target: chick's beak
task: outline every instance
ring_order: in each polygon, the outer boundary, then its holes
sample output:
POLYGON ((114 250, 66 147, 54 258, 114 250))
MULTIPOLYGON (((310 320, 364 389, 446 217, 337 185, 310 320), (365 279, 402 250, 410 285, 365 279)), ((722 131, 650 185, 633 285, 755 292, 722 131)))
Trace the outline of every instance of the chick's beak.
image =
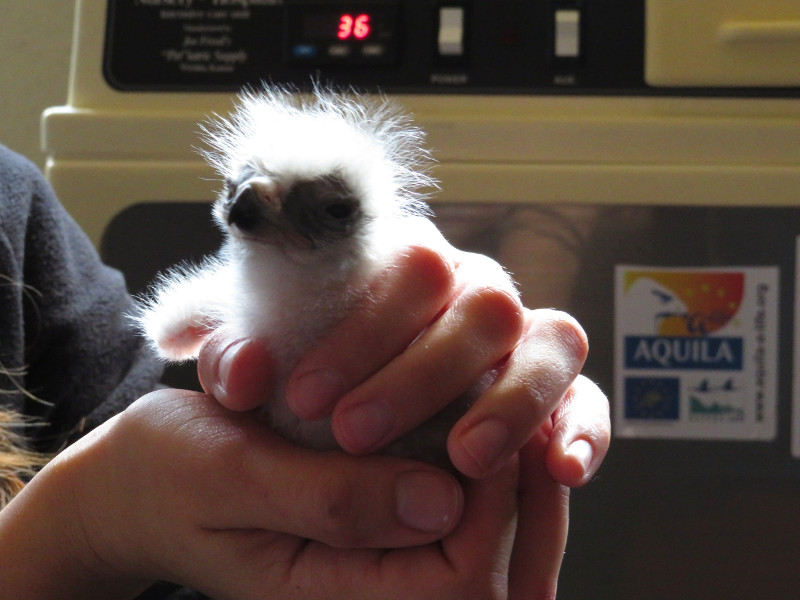
POLYGON ((227 225, 234 226, 244 232, 251 232, 261 223, 280 211, 281 202, 278 191, 272 181, 262 178, 254 178, 239 186, 234 197, 230 200, 227 215, 227 225))

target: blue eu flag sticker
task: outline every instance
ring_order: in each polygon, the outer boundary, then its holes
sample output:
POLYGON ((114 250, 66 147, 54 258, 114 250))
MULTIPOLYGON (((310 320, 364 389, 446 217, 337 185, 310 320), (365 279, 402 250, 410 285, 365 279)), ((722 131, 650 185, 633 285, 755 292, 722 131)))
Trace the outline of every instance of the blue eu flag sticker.
POLYGON ((678 378, 668 377, 630 377, 625 379, 625 418, 630 419, 667 420, 677 420, 679 416, 679 399, 680 387, 678 378))

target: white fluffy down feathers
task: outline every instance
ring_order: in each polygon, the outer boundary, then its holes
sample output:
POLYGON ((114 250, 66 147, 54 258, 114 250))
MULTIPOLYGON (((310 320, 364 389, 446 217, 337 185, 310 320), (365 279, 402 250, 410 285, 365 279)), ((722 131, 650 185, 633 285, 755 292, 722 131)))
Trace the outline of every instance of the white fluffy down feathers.
POLYGON ((244 166, 255 164, 284 176, 302 178, 339 169, 348 177, 349 182, 360 184, 364 200, 376 202, 375 209, 390 216, 393 212, 415 213, 426 212, 425 189, 436 185, 428 173, 432 160, 424 144, 424 132, 413 124, 411 118, 387 98, 338 93, 318 86, 311 95, 300 95, 288 89, 273 87, 241 93, 237 108, 230 118, 217 117, 203 127, 204 139, 212 150, 201 152, 223 178, 235 177, 244 166))
MULTIPOLYGON (((422 242, 429 246, 444 242, 427 217, 424 195, 435 184, 427 172, 432 159, 422 145, 425 136, 392 102, 318 88, 307 97, 285 89, 271 88, 243 93, 231 118, 218 117, 204 126, 204 139, 210 148, 203 153, 225 183, 213 207, 214 217, 227 239, 218 254, 195 267, 179 267, 161 276, 142 302, 135 320, 160 355, 169 361, 195 358, 205 334, 222 324, 241 336, 263 336, 278 353, 278 375, 284 382, 294 364, 311 344, 341 320, 354 303, 365 301, 366 280, 379 269, 385 268, 392 253, 407 243, 422 242)), ((284 402, 281 384, 263 410, 269 422, 281 434, 304 445, 320 449, 336 448, 328 421, 303 422, 292 414, 284 402)), ((438 445, 442 454, 446 431, 434 439, 426 433, 424 445, 438 445)), ((430 451, 414 448, 393 453, 417 456, 430 451)))

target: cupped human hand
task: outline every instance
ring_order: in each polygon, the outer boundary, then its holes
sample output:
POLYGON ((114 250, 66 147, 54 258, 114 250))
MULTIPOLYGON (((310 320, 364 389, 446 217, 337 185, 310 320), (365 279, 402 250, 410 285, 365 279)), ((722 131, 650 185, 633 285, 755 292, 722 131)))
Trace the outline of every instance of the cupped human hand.
MULTIPOLYGON (((370 454, 426 420, 476 382, 487 370, 496 369, 499 377, 452 429, 448 442, 449 457, 460 472, 476 479, 493 472, 518 452, 543 424, 552 420, 555 427, 547 462, 554 477, 567 486, 583 485, 597 471, 609 447, 610 431, 608 400, 598 387, 580 374, 589 346, 582 327, 567 313, 549 309, 530 310, 522 307, 512 281, 497 263, 481 255, 462 252, 448 246, 411 245, 400 251, 391 266, 372 282, 369 305, 358 308, 304 356, 294 368, 287 386, 287 403, 302 418, 315 419, 331 415, 334 434, 341 447, 352 454, 370 454)), ((199 373, 205 389, 231 410, 250 410, 265 402, 271 389, 273 373, 268 340, 236 339, 222 329, 210 335, 200 355, 199 373)))
POLYGON ((542 456, 551 430, 543 428, 516 457, 485 479, 465 481, 463 489, 451 475, 424 464, 386 456, 355 457, 342 452, 316 452, 287 443, 273 433, 251 413, 229 411, 208 395, 164 389, 146 396, 56 457, 0 515, 0 591, 4 596, 43 600, 59 598, 120 598, 133 596, 156 580, 167 580, 191 587, 219 599, 312 599, 471 598, 492 600, 552 597, 564 547, 567 516, 564 488, 548 475, 542 456))
POLYGON ((206 570, 216 571, 215 561, 232 560, 255 546, 275 561, 277 573, 303 551, 309 538, 329 548, 407 547, 425 545, 451 532, 460 521, 464 505, 463 489, 452 475, 427 465, 385 456, 359 458, 340 452, 319 453, 290 444, 275 434, 252 414, 229 411, 208 395, 176 390, 161 390, 148 395, 56 457, 1 514, 10 519, 15 511, 24 511, 20 518, 29 523, 30 535, 20 533, 19 548, 42 543, 40 558, 46 562, 49 553, 78 556, 75 565, 87 564, 88 577, 136 581, 160 578, 185 583, 201 581, 206 570), (67 539, 68 544, 50 544, 48 535, 67 539))

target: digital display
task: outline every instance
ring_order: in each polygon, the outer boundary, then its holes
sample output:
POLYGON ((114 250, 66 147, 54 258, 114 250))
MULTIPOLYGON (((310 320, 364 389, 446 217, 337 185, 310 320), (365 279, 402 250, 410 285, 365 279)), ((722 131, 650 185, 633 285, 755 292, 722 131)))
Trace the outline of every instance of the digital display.
POLYGON ((287 4, 287 55, 290 61, 308 64, 321 64, 364 65, 391 64, 397 56, 400 33, 399 4, 393 0, 376 2, 303 2, 287 4))
POLYGON ((359 40, 363 40, 368 38, 371 32, 371 16, 367 13, 355 16, 348 14, 340 15, 337 36, 340 40, 346 40, 354 38, 359 40))
POLYGON ((374 30, 376 25, 383 30, 386 26, 386 21, 380 11, 376 12, 364 10, 348 10, 344 8, 337 10, 326 10, 308 11, 304 16, 301 37, 312 40, 366 41, 373 37, 374 30))

